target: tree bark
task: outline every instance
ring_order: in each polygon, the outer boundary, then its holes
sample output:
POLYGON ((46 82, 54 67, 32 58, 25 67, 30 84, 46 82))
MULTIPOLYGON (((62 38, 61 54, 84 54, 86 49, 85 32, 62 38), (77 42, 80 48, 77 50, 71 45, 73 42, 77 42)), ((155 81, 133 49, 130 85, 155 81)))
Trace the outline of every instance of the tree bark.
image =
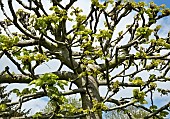
MULTIPOLYGON (((88 81, 84 79, 83 81, 82 79, 83 88, 86 88, 86 93, 81 93, 82 104, 82 108, 85 110, 86 109, 92 109, 93 106, 92 101, 93 100, 97 100, 95 101, 100 102, 100 100, 99 89, 97 80, 93 77, 92 76, 88 76, 88 81), (89 84, 86 84, 87 83, 89 84)), ((98 111, 93 113, 88 114, 84 117, 81 117, 81 119, 102 119, 102 111, 98 111)))

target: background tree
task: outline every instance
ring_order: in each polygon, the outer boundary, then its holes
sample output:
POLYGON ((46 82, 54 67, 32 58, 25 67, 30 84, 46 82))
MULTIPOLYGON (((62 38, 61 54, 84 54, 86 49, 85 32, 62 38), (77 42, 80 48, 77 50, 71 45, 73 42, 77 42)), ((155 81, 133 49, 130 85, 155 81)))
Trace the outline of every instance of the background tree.
MULTIPOLYGON (((110 111, 106 113, 103 114, 103 117, 106 119, 129 119, 128 115, 125 115, 124 111, 122 110, 113 110, 115 111, 110 111)), ((130 112, 133 116, 135 119, 141 119, 147 115, 148 115, 148 112, 141 108, 137 108, 133 106, 130 106, 125 109, 130 112)), ((148 119, 154 119, 152 118, 159 119, 155 117, 152 117, 148 119)), ((114 105, 109 105, 109 107, 111 107, 114 105)))
POLYGON ((42 112, 38 112, 32 117, 37 118, 61 118, 102 119, 102 111, 122 110, 131 119, 136 118, 126 108, 132 105, 147 111, 147 115, 142 118, 147 119, 151 117, 162 118, 168 114, 170 102, 158 108, 154 102, 153 97, 154 92, 158 92, 162 95, 167 95, 170 91, 156 86, 161 82, 169 82, 170 79, 168 75, 170 58, 169 57, 170 40, 169 42, 170 32, 166 37, 162 37, 158 34, 162 27, 156 23, 165 17, 170 15, 170 10, 163 5, 158 6, 152 2, 148 5, 143 2, 121 2, 121 0, 116 1, 110 0, 103 2, 96 0, 91 0, 89 13, 83 14, 82 9, 74 6, 77 0, 70 0, 66 5, 60 0, 55 0, 45 1, 44 5, 42 0, 28 0, 27 2, 20 0, 13 1, 11 0, 5 1, 1 0, 0 3, 1 10, 5 18, 0 24, 2 31, 0 35, 0 59, 5 55, 17 68, 20 73, 16 74, 10 71, 10 67, 3 70, 0 76, 0 83, 27 83, 35 88, 26 88, 21 91, 17 89, 12 90, 19 98, 18 102, 5 103, 0 104, 1 115, 4 113, 10 116, 13 112, 3 106, 17 105, 16 111, 22 108, 23 103, 35 99, 47 96, 55 107, 50 114, 42 114, 42 112), (36 69, 42 65, 53 60, 60 61, 56 65, 60 65, 57 71, 40 74, 36 74, 36 69), (76 108, 75 106, 65 103, 67 100, 65 95, 80 94, 81 102, 81 108, 76 108), (128 97, 125 95, 120 98, 115 98, 115 95, 121 93, 121 91, 133 87, 132 95, 128 97), (99 91, 100 86, 107 86, 107 94, 103 97, 99 91), (128 24, 121 23, 129 15, 133 15, 132 19, 132 23, 128 24), (23 9, 14 9, 14 3, 20 5, 23 9), (106 107, 106 102, 116 104, 112 107, 106 107), (122 31, 115 30, 120 26, 124 26, 122 31), (146 102, 150 102, 150 107, 145 107, 146 102), (5 11, 8 6, 11 15, 5 11), (45 7, 45 4, 50 6, 50 8, 45 7), (66 109, 71 109, 68 114, 66 109), (66 86, 69 86, 69 90, 66 90, 66 86), (70 69, 66 71, 63 67, 70 69), (18 29, 17 33, 13 28, 18 29), (145 75, 140 76, 141 72, 145 75), (74 84, 76 88, 72 88, 74 84), (156 75, 154 71, 158 72, 156 75), (146 100, 148 98, 151 100, 146 100))
MULTIPOLYGON (((81 103, 79 99, 77 97, 69 96, 68 98, 67 96, 67 100, 68 101, 64 102, 66 106, 65 107, 61 107, 64 109, 62 113, 64 114, 62 115, 74 115, 74 113, 72 113, 74 109, 80 109, 81 107, 81 103)), ((54 106, 52 101, 49 101, 45 108, 42 110, 42 113, 47 114, 45 113, 49 113, 49 114, 53 112, 55 109, 55 104, 54 106)), ((69 117, 72 119, 75 119, 73 118, 69 117)), ((77 119, 79 119, 78 117, 77 119)))

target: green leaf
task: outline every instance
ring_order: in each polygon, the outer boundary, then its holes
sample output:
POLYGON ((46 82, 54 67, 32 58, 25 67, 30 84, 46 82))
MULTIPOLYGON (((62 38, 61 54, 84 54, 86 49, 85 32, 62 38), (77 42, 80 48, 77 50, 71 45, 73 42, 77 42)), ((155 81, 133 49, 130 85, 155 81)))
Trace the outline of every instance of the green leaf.
POLYGON ((119 81, 117 80, 113 83, 113 87, 114 89, 119 88, 119 81))
POLYGON ((166 111, 161 111, 160 114, 160 116, 165 117, 170 113, 166 111))
POLYGON ((21 93, 22 95, 25 94, 29 94, 30 93, 29 88, 24 88, 21 93))
POLYGON ((7 107, 7 105, 5 104, 0 104, 0 111, 5 111, 7 107))
POLYGON ((142 104, 147 104, 147 101, 144 99, 146 95, 145 92, 141 91, 138 90, 140 89, 134 89, 133 92, 134 99, 136 99, 142 104))
POLYGON ((20 89, 13 89, 12 91, 14 94, 15 92, 18 97, 20 94, 21 94, 19 90, 20 89))
POLYGON ((35 88, 31 88, 30 91, 32 93, 36 93, 37 91, 37 89, 35 88))
POLYGON ((37 112, 37 113, 33 115, 33 119, 38 119, 42 117, 42 112, 37 112))
POLYGON ((29 83, 31 84, 35 84, 37 86, 42 86, 44 84, 43 80, 39 79, 35 80, 34 80, 29 83))
POLYGON ((136 85, 141 85, 141 86, 145 84, 144 81, 143 82, 141 77, 134 77, 136 78, 132 80, 132 83, 136 85))
POLYGON ((156 111, 157 107, 156 105, 152 105, 151 107, 150 105, 150 109, 154 111, 155 109, 156 111))

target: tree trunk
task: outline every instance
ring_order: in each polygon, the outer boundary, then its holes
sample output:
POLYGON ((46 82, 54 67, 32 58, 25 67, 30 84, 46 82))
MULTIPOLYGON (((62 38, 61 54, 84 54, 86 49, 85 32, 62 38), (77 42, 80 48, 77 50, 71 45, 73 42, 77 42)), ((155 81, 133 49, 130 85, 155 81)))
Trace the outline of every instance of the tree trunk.
MULTIPOLYGON (((93 100, 97 100, 95 101, 100 102, 100 100, 99 89, 98 84, 94 77, 90 76, 88 76, 88 82, 86 78, 86 81, 84 78, 84 82, 82 82, 83 84, 83 88, 86 88, 87 92, 86 90, 86 93, 81 93, 82 104, 82 108, 85 109, 92 109, 93 106, 92 101, 93 100), (88 84, 86 84, 86 82, 87 81, 88 84)), ((82 119, 102 119, 102 112, 100 111, 97 112, 88 114, 87 116, 83 117, 80 118, 82 119)))

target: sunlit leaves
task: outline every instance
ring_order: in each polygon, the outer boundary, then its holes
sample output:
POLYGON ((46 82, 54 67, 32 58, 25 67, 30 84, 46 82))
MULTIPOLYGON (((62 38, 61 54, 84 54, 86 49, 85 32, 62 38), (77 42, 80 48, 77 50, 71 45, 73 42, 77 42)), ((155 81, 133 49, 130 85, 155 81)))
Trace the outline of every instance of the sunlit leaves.
POLYGON ((119 88, 119 81, 117 80, 113 83, 113 87, 114 89, 119 88))
POLYGON ((7 107, 7 105, 5 104, 0 104, 0 111, 5 111, 7 107))
POLYGON ((155 60, 153 59, 151 63, 145 66, 147 67, 144 67, 148 70, 154 69, 155 68, 159 66, 160 63, 161 65, 162 61, 162 60, 157 59, 159 60, 155 60))
POLYGON ((156 75, 154 74, 150 74, 149 78, 151 81, 155 79, 156 77, 156 75))
POLYGON ((170 9, 168 8, 161 10, 162 14, 162 15, 166 16, 170 15, 170 9))
POLYGON ((114 0, 108 0, 109 3, 112 4, 114 3, 114 0))
POLYGON ((156 40, 155 39, 151 39, 150 42, 155 44, 157 46, 163 46, 168 49, 170 49, 170 44, 166 42, 166 40, 162 38, 160 38, 156 40))
POLYGON ((56 6, 52 6, 49 10, 54 11, 54 12, 59 14, 60 13, 60 9, 56 6))
POLYGON ((8 50, 12 48, 13 46, 14 45, 18 43, 19 39, 17 36, 15 36, 12 38, 10 38, 4 35, 0 34, 0 50, 8 50))
POLYGON ((24 50, 22 50, 19 52, 17 52, 19 53, 14 55, 16 56, 18 60, 21 60, 22 64, 27 65, 32 62, 35 61, 39 63, 40 64, 45 61, 48 61, 48 59, 46 55, 45 54, 37 53, 39 52, 36 53, 32 50, 22 49, 24 50))
MULTIPOLYGON (((77 98, 70 97, 62 100, 65 102, 60 105, 60 109, 58 113, 58 114, 55 115, 61 116, 68 116, 73 115, 78 113, 82 113, 83 111, 83 109, 79 107, 81 107, 80 99, 79 101, 77 98), (64 111, 64 115, 63 114, 64 111)), ((53 112, 55 113, 56 108, 56 104, 57 102, 53 100, 51 100, 47 103, 49 104, 45 107, 44 112, 50 113, 53 112)))
POLYGON ((131 79, 131 82, 136 85, 141 85, 141 86, 145 84, 141 77, 136 77, 133 79, 131 79))
POLYGON ((83 10, 78 7, 76 7, 76 8, 72 6, 71 9, 74 10, 70 12, 71 17, 72 16, 75 15, 76 18, 75 19, 76 25, 73 25, 74 30, 75 29, 79 29, 79 31, 83 31, 83 29, 85 29, 84 25, 81 23, 86 20, 87 16, 86 15, 82 15, 81 13, 82 11, 83 10))
POLYGON ((68 19, 69 20, 73 20, 71 19, 67 16, 67 11, 65 10, 61 10, 56 6, 54 6, 49 9, 53 11, 56 13, 51 14, 51 15, 39 17, 40 18, 35 18, 34 28, 37 30, 38 30, 42 33, 46 34, 47 30, 49 30, 49 28, 54 27, 54 29, 58 29, 58 26, 60 22, 68 19))
POLYGON ((93 107, 91 111, 93 112, 100 111, 108 109, 108 107, 103 103, 97 102, 96 100, 92 100, 93 104, 93 107))
POLYGON ((141 52, 136 52, 136 53, 135 57, 138 58, 146 58, 147 56, 147 54, 143 51, 139 51, 141 52))
POLYGON ((33 56, 25 55, 24 56, 20 56, 19 55, 18 60, 20 60, 24 63, 22 64, 25 64, 32 61, 33 60, 33 56))
POLYGON ((144 99, 146 95, 145 92, 141 91, 138 89, 134 89, 133 91, 133 95, 135 99, 136 99, 142 104, 147 104, 147 101, 144 99))
POLYGON ((153 82, 151 82, 150 85, 150 89, 155 89, 157 86, 157 84, 153 82))
POLYGON ((146 3, 144 2, 138 2, 137 5, 137 7, 141 7, 141 8, 146 6, 146 3))
POLYGON ((43 84, 47 84, 51 85, 56 83, 57 81, 58 76, 54 74, 51 74, 47 73, 41 76, 40 77, 39 79, 35 80, 34 80, 29 84, 35 84, 37 86, 42 86, 43 84))
POLYGON ((81 23, 86 19, 86 15, 77 15, 76 17, 76 21, 77 23, 81 23))
POLYGON ((95 55, 101 57, 103 56, 103 53, 101 49, 94 51, 95 55))
POLYGON ((112 30, 99 30, 99 34, 95 34, 94 36, 97 36, 95 37, 99 39, 100 37, 103 38, 107 40, 107 39, 112 38, 112 30))
POLYGON ((51 15, 47 16, 43 16, 39 18, 37 18, 34 26, 35 29, 40 31, 41 32, 46 34, 47 27, 51 25, 52 24, 54 24, 54 27, 57 28, 58 28, 58 23, 61 18, 59 16, 55 15, 51 15))
POLYGON ((150 8, 147 9, 145 13, 148 14, 149 17, 152 18, 153 18, 153 15, 157 14, 159 12, 160 8, 160 7, 155 4, 154 2, 150 2, 150 8))
MULTIPOLYGON (((88 28, 82 30, 81 28, 78 32, 75 32, 76 35, 82 35, 84 36, 82 37, 87 36, 92 33, 92 30, 90 29, 86 29, 88 28)), ((85 39, 87 38, 83 38, 81 39, 85 39)))
POLYGON ((4 19, 4 21, 5 25, 9 26, 13 24, 12 21, 11 21, 8 19, 4 19))
POLYGON ((46 61, 48 61, 47 56, 43 54, 39 53, 35 55, 34 58, 35 61, 40 61, 41 62, 45 60, 46 61))
POLYGON ((80 8, 78 7, 76 7, 76 8, 72 6, 71 9, 73 9, 72 13, 71 11, 70 14, 71 16, 75 14, 76 15, 80 14, 80 13, 84 11, 80 8))
POLYGON ((82 43, 81 48, 84 48, 90 51, 91 48, 92 50, 92 41, 90 40, 87 41, 82 43))
POLYGON ((38 18, 36 21, 35 27, 33 27, 37 30, 41 30, 39 31, 46 34, 46 30, 45 30, 47 27, 47 25, 43 18, 38 18))
POLYGON ((144 38, 148 38, 151 34, 153 30, 148 27, 139 27, 138 29, 137 27, 137 31, 136 35, 139 36, 143 36, 144 38))
POLYGON ((29 88, 24 88, 21 93, 24 94, 29 94, 29 88))
MULTIPOLYGON (((101 9, 105 9, 107 7, 105 5, 101 4, 100 4, 99 0, 91 0, 92 4, 101 9)), ((108 1, 111 3, 112 3, 112 1, 108 1)))
POLYGON ((65 103, 66 101, 66 97, 62 95, 56 90, 56 93, 55 90, 53 90, 50 92, 48 92, 48 95, 51 99, 54 105, 61 105, 65 103), (53 91, 54 92, 52 92, 52 91, 53 91))
MULTIPOLYGON (((67 81, 61 80, 57 80, 58 78, 58 76, 52 73, 45 73, 44 75, 40 76, 41 77, 37 79, 32 81, 30 84, 35 84, 37 86, 43 87, 41 86, 46 85, 51 86, 55 85, 59 86, 62 90, 64 90, 64 86, 68 85, 67 84, 67 81)), ((49 89, 54 87, 48 87, 49 89)))
MULTIPOLYGON (((67 85, 68 82, 62 80, 62 72, 59 77, 53 73, 47 73, 40 75, 35 74, 36 67, 49 60, 49 58, 61 61, 61 67, 59 67, 58 71, 64 70, 62 66, 67 66, 76 78, 72 79, 68 78, 68 80, 76 84, 78 88, 82 88, 88 92, 93 93, 98 93, 100 96, 99 92, 93 92, 93 88, 90 83, 94 81, 94 86, 111 85, 110 89, 119 89, 136 86, 140 88, 133 90, 133 97, 122 98, 118 106, 122 106, 132 98, 142 104, 148 103, 145 101, 146 93, 157 90, 157 87, 157 81, 165 79, 164 80, 168 81, 166 77, 161 76, 158 77, 152 73, 149 78, 139 77, 138 73, 148 70, 147 74, 155 70, 160 71, 161 69, 166 70, 168 67, 168 62, 166 66, 165 64, 170 56, 162 57, 162 51, 170 48, 169 39, 164 37, 164 38, 159 37, 158 31, 162 28, 160 25, 155 26, 150 26, 161 18, 170 14, 170 11, 163 6, 158 6, 152 2, 147 7, 145 2, 138 2, 138 3, 119 0, 114 1, 112 0, 108 0, 103 2, 98 0, 91 0, 90 13, 84 13, 82 9, 78 7, 74 7, 76 0, 70 0, 66 7, 58 2, 50 1, 53 2, 51 9, 46 13, 40 5, 37 9, 33 9, 31 13, 36 12, 32 15, 28 14, 22 10, 18 10, 17 15, 16 23, 12 25, 18 24, 23 30, 20 36, 18 33, 11 33, 13 38, 4 35, 0 35, 0 50, 6 50, 19 62, 18 64, 11 60, 23 74, 31 78, 31 84, 37 88, 26 88, 22 90, 14 89, 13 92, 18 96, 22 96, 30 94, 37 93, 39 87, 43 91, 45 95, 49 97, 54 107, 61 106, 58 114, 64 116, 59 112, 69 111, 66 115, 74 115, 75 113, 88 114, 108 109, 103 103, 102 104, 100 97, 98 101, 92 99, 88 106, 90 108, 84 109, 77 109, 73 104, 66 104, 66 100, 62 93, 67 85), (123 24, 122 20, 127 20, 131 17, 132 19, 125 29, 126 24, 123 24), (24 48, 24 45, 34 45, 35 49, 24 48), (21 18, 29 23, 25 27, 21 22, 21 18), (118 74, 113 74, 117 69, 120 73, 118 74), (106 79, 110 79, 112 82, 106 82, 106 79), (84 84, 87 83, 87 87, 80 84, 84 84), (56 42, 54 41, 58 39, 63 39, 56 42), (163 59, 166 59, 165 63, 162 62, 163 59), (27 42, 31 40, 36 42, 27 42), (73 51, 76 46, 76 52, 73 51), (25 19, 25 15, 29 15, 25 19), (23 46, 21 44, 26 41, 23 46), (18 46, 18 50, 14 48, 18 46), (122 81, 118 79, 122 77, 122 81), (31 32, 33 28, 34 33, 31 32), (18 43, 19 40, 23 42, 18 43), (107 58, 108 63, 105 62, 107 58), (29 36, 35 36, 35 38, 29 36), (163 79, 157 79, 160 77, 163 79), (39 47, 38 45, 43 45, 39 47), (130 78, 128 82, 128 77, 130 78)), ((158 88, 158 91, 163 95, 167 95, 169 90, 164 90, 158 88)), ((88 94, 87 99, 92 97, 95 95, 88 94)), ((41 114, 37 113, 37 118, 41 118, 41 114)), ((109 89, 105 99, 109 96, 109 89)), ((10 21, 5 21, 5 23, 10 24, 10 21)), ((114 96, 105 101, 110 101, 114 96)), ((163 112, 161 115, 165 115, 163 112)))
POLYGON ((40 87, 41 89, 44 85, 47 92, 47 95, 52 99, 53 103, 62 104, 64 103, 65 99, 65 97, 61 95, 60 90, 58 89, 64 90, 64 86, 68 86, 67 85, 68 82, 63 80, 57 80, 58 78, 58 76, 52 73, 45 73, 44 75, 40 76, 41 77, 37 79, 32 81, 30 84, 35 84, 35 85, 40 87))

